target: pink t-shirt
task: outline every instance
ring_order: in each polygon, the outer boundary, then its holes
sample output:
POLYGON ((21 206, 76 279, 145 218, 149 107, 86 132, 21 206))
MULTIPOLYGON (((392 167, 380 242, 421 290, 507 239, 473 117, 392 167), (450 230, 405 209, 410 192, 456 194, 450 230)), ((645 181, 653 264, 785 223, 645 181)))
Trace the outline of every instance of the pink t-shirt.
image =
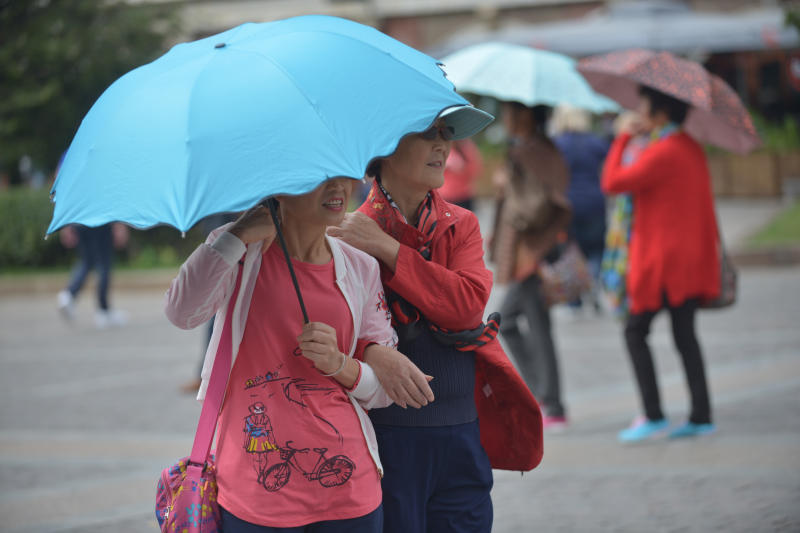
MULTIPOLYGON (((304 322, 281 248, 275 242, 264 254, 253 295, 242 342, 231 374, 220 420, 217 450, 219 501, 221 506, 239 518, 252 523, 273 527, 294 527, 319 521, 354 518, 370 513, 378 507, 382 498, 378 470, 369 453, 357 414, 343 386, 333 378, 325 377, 299 352, 297 338, 304 322)), ((344 296, 336 285, 333 260, 323 266, 292 261, 310 320, 325 323, 336 329, 339 351, 349 353, 353 335, 352 316, 344 296)))

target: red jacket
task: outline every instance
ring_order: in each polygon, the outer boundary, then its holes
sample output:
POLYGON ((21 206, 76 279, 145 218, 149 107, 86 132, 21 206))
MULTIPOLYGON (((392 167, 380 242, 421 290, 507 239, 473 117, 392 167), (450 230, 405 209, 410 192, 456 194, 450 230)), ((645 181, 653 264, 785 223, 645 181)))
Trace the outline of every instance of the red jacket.
POLYGON ((685 133, 679 132, 657 141, 642 151, 640 157, 629 166, 622 166, 620 157, 631 135, 623 134, 614 141, 606 160, 602 178, 603 191, 610 194, 631 193, 633 200, 633 218, 630 244, 627 286, 631 312, 638 313, 660 309, 665 292, 671 306, 677 306, 689 298, 711 299, 718 295, 720 286, 720 273, 717 228, 709 173, 704 153, 700 145, 685 133))
MULTIPOLYGON (((431 247, 431 261, 426 261, 416 249, 422 235, 417 229, 404 223, 395 214, 375 184, 359 211, 382 224, 403 225, 394 227, 401 245, 394 274, 381 263, 382 277, 384 284, 417 308, 426 318, 438 326, 452 330, 472 329, 481 323, 492 285, 492 275, 483 262, 483 243, 477 218, 472 212, 443 201, 436 190, 432 191, 437 223, 431 247)), ((531 470, 540 463, 543 451, 541 415, 538 404, 504 352, 498 340, 476 349, 476 398, 482 443, 494 468, 512 470, 531 470)))

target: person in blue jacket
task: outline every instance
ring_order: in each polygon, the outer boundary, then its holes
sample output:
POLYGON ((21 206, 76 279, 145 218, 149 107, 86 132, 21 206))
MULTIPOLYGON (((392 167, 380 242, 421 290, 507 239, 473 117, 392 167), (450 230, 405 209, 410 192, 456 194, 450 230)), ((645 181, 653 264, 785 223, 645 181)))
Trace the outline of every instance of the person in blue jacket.
MULTIPOLYGON (((606 201, 601 189, 599 177, 609 146, 605 140, 591 132, 591 115, 583 110, 566 106, 560 106, 555 109, 552 121, 552 127, 555 133, 553 140, 565 158, 570 172, 570 179, 567 196, 571 203, 573 214, 568 234, 577 244, 586 258, 594 280, 598 279, 605 244, 606 222, 606 201)), ((581 301, 570 302, 572 307, 577 308, 581 307, 581 301)), ((600 310, 597 298, 593 302, 596 310, 600 310)))

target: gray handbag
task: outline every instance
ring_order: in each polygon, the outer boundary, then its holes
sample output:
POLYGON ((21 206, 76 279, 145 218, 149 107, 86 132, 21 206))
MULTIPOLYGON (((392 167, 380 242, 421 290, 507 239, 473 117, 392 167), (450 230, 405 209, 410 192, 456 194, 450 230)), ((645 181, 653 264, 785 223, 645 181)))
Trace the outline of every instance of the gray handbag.
POLYGON ((725 248, 721 233, 719 230, 719 223, 717 223, 720 266, 720 288, 719 295, 715 298, 701 302, 700 307, 704 309, 719 309, 731 306, 736 302, 738 287, 738 273, 732 261, 725 248))

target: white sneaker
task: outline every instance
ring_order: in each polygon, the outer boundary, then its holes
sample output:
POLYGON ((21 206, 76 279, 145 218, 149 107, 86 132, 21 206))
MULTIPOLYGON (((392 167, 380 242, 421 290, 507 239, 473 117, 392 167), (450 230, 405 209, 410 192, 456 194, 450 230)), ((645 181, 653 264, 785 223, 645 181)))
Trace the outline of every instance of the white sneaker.
POLYGON ((69 290, 62 290, 57 294, 58 309, 63 318, 69 321, 73 321, 75 316, 74 299, 69 290))
POLYGON ((104 329, 112 327, 124 326, 128 321, 128 315, 124 311, 116 310, 98 310, 95 314, 95 324, 98 329, 104 329))

